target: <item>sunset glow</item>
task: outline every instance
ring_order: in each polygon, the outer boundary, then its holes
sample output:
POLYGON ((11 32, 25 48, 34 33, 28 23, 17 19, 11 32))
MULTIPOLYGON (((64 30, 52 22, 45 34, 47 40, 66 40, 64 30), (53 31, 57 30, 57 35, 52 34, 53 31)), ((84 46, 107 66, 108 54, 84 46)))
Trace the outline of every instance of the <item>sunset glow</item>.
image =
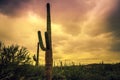
POLYGON ((28 20, 30 20, 30 22, 37 23, 40 21, 38 16, 36 16, 38 15, 32 12, 28 12, 28 20))
MULTIPOLYGON (((119 17, 120 7, 118 3, 120 3, 120 1, 118 0, 61 0, 50 0, 51 6, 52 28, 53 53, 54 57, 54 61, 58 62, 59 64, 59 61, 65 61, 69 63, 71 62, 75 62, 77 64, 82 63, 80 64, 99 63, 103 61, 107 63, 113 63, 120 62, 120 37, 119 32, 120 28, 120 23, 117 23, 120 21, 119 17)), ((16 8, 16 4, 10 4, 8 5, 3 3, 5 7, 1 6, 0 7, 0 40, 6 44, 17 44, 21 46, 25 46, 30 52, 32 57, 36 52, 37 45, 38 39, 37 32, 39 29, 42 33, 44 41, 44 33, 46 30, 46 1, 44 0, 30 0, 30 1, 23 3, 20 0, 20 5, 16 8), (13 10, 11 7, 15 7, 13 10)), ((44 52, 40 52, 40 61, 42 60, 41 64, 44 63, 44 52)))

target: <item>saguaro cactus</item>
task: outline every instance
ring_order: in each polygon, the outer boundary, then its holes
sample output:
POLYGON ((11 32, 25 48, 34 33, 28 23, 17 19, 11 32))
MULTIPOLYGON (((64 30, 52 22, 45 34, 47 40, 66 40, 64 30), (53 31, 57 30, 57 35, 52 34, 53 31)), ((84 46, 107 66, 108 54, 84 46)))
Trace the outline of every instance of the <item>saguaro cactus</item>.
POLYGON ((45 74, 46 80, 52 80, 52 68, 53 64, 52 51, 52 45, 51 32, 51 23, 50 10, 50 5, 51 4, 47 3, 47 31, 45 33, 45 37, 46 47, 44 47, 42 39, 41 33, 42 32, 38 31, 38 36, 40 47, 44 52, 45 50, 45 74))

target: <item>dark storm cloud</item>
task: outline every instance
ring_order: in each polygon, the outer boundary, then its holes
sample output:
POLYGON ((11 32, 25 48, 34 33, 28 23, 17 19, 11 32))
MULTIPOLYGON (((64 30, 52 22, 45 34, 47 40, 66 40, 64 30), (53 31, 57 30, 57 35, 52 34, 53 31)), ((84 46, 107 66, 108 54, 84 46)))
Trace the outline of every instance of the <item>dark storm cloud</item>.
POLYGON ((27 2, 28 3, 32 0, 0 0, 0 13, 5 14, 3 15, 14 16, 19 14, 19 11, 22 7, 27 7, 27 2), (26 4, 26 5, 25 5, 25 4, 26 4), (23 6, 23 5, 24 5, 24 6, 23 6))
POLYGON ((119 0, 118 0, 118 4, 116 8, 110 16, 109 15, 108 22, 108 30, 113 33, 113 39, 114 37, 113 44, 111 46, 111 50, 115 52, 120 52, 120 4, 119 6, 120 2, 119 0))
MULTIPOLYGON (((33 11, 33 12, 38 14, 43 17, 44 16, 46 16, 46 12, 45 9, 46 9, 45 5, 47 1, 50 1, 51 5, 51 10, 52 22, 54 22, 62 25, 63 31, 64 32, 68 34, 70 34, 74 36, 76 36, 80 34, 81 30, 81 25, 80 25, 83 20, 85 14, 89 12, 89 10, 90 10, 95 7, 95 3, 94 1, 90 2, 93 4, 88 4, 86 0, 74 0, 76 1, 71 0, 67 1, 69 0, 60 1, 62 0, 0 0, 0 13, 10 16, 12 16, 12 17, 20 14, 21 16, 20 10, 26 8, 27 3, 33 11)), ((23 11, 26 12, 28 11, 23 11)))
POLYGON ((111 50, 115 52, 120 52, 120 40, 115 41, 112 45, 112 46, 111 50))

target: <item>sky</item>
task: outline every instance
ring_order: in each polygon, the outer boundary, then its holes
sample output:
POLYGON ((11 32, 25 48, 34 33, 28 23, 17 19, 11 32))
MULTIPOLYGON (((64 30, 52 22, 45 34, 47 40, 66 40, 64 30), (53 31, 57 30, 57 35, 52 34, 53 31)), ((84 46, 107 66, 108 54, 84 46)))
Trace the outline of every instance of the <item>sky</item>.
MULTIPOLYGON (((44 33, 46 30, 46 4, 48 1, 51 5, 52 31, 53 58, 56 63, 60 61, 66 62, 71 64, 71 62, 75 62, 77 64, 82 64, 99 63, 103 61, 106 63, 113 63, 120 62, 120 22, 119 24, 120 18, 120 0, 0 0, 0 41, 1 41, 6 45, 16 44, 22 46, 26 47, 29 51, 31 55, 37 54, 36 53, 38 39, 37 35, 37 31, 40 30, 42 33, 43 41, 44 39, 44 33)), ((44 63, 44 53, 41 49, 40 52, 40 58, 41 64, 44 63)), ((45 45, 45 40, 44 43, 45 45)))

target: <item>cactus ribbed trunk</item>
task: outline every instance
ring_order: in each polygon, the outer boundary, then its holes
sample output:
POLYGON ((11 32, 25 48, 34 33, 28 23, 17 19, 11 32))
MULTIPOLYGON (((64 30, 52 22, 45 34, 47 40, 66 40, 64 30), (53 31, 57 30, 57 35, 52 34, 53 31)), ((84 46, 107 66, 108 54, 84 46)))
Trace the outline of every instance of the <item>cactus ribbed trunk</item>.
POLYGON ((52 51, 52 45, 51 32, 51 23, 50 10, 50 5, 51 4, 47 3, 47 32, 46 30, 45 34, 46 48, 44 47, 42 39, 41 33, 42 32, 38 31, 38 35, 40 46, 43 51, 47 51, 45 53, 45 76, 46 80, 52 80, 52 68, 53 64, 52 51))
POLYGON ((46 65, 45 63, 46 69, 46 80, 52 80, 52 67, 53 63, 52 54, 52 47, 51 34, 51 23, 50 10, 50 4, 48 2, 47 7, 47 29, 49 41, 49 48, 46 52, 45 59, 46 63, 45 61, 46 65))

